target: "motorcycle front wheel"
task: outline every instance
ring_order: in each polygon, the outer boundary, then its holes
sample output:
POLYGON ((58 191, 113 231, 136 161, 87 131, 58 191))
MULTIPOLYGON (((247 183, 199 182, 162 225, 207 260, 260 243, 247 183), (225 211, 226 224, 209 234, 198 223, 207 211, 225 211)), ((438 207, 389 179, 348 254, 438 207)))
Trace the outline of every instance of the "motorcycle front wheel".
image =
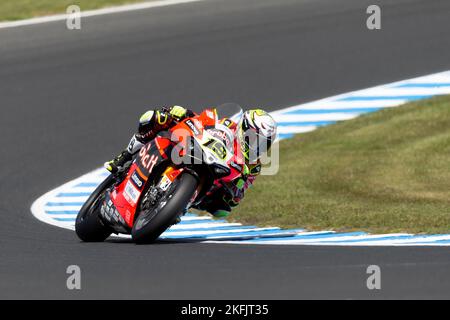
POLYGON ((172 183, 168 190, 158 199, 158 203, 149 210, 141 210, 132 228, 132 238, 135 243, 142 244, 154 242, 158 237, 176 221, 177 217, 183 213, 194 195, 198 185, 198 180, 194 175, 188 172, 182 172, 172 183))

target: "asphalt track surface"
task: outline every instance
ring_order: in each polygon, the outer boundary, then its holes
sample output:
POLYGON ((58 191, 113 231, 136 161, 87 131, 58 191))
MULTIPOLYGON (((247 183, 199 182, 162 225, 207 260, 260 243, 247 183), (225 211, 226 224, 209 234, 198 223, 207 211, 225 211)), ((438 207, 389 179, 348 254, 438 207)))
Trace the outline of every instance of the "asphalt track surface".
POLYGON ((382 31, 369 31, 366 27, 366 7, 374 1, 356 0, 337 1, 333 0, 251 0, 243 1, 227 0, 195 3, 83 19, 81 31, 68 31, 62 22, 0 30, 0 145, 2 149, 0 173, 0 298, 86 298, 207 299, 394 298, 450 298, 450 257, 448 248, 410 247, 394 248, 276 246, 182 243, 139 246, 126 242, 91 244, 80 243, 73 232, 41 223, 30 214, 31 202, 47 191, 95 168, 123 148, 136 126, 138 116, 147 107, 169 104, 182 104, 197 108, 232 100, 246 106, 260 105, 272 110, 352 90, 450 69, 450 1, 409 0, 376 1, 382 8, 382 31), (66 290, 66 267, 73 263, 82 268, 82 291, 66 290), (382 273, 382 290, 369 291, 366 287, 366 267, 372 264, 380 265, 382 273))

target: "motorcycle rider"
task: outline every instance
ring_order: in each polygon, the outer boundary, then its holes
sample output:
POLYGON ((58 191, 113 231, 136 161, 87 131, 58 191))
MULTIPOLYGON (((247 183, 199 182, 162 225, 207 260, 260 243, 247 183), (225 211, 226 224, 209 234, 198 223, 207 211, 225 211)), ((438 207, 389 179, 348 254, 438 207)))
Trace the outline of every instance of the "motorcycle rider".
MULTIPOLYGON (((239 148, 234 152, 240 152, 244 158, 241 177, 232 181, 234 183, 223 183, 217 186, 207 194, 207 197, 197 209, 203 210, 207 211, 216 217, 224 217, 228 216, 233 207, 237 206, 244 196, 245 191, 253 184, 261 169, 260 157, 269 150, 276 134, 276 123, 272 117, 266 112, 260 109, 254 109, 244 112, 238 124, 227 118, 219 120, 232 130, 237 140, 239 148)), ((153 139, 160 132, 168 129, 174 125, 175 121, 179 121, 187 117, 191 117, 196 114, 192 111, 180 106, 172 106, 172 107, 146 111, 140 118, 138 131, 131 139, 128 147, 112 160, 104 164, 105 168, 110 172, 114 173, 127 162, 147 143, 153 139)))

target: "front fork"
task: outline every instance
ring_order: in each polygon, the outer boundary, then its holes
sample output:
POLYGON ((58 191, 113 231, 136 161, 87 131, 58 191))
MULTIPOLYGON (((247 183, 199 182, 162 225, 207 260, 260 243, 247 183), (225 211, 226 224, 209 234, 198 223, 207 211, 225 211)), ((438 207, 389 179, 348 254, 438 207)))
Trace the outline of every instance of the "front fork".
POLYGON ((193 170, 185 167, 181 168, 177 168, 170 165, 163 173, 160 181, 157 186, 161 191, 166 191, 177 177, 185 171, 188 171, 198 179, 199 183, 197 187, 196 191, 190 201, 186 211, 191 207, 197 198, 203 188, 204 184, 204 179, 201 179, 197 173, 193 170))

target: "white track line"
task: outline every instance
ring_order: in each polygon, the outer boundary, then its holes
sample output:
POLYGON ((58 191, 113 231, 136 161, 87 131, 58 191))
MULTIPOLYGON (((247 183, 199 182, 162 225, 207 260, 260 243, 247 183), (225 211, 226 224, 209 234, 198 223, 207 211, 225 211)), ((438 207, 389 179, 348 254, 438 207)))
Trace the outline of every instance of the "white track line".
MULTIPOLYGON (((307 103, 289 108, 289 110, 284 110, 284 112, 288 111, 303 110, 315 110, 319 109, 323 110, 344 109, 367 108, 377 108, 381 107, 383 108, 392 107, 396 107, 402 103, 402 101, 390 100, 366 101, 326 101, 320 100, 308 103, 307 103)), ((279 111, 270 112, 275 115, 281 113, 280 109, 279 111)))
POLYGON ((290 114, 286 115, 274 115, 275 120, 280 123, 287 122, 304 122, 327 121, 339 121, 348 120, 356 117, 361 113, 327 113, 325 114, 308 114, 302 115, 304 114, 298 115, 294 114, 294 115, 290 114))
POLYGON ((248 232, 267 231, 274 230, 272 231, 276 231, 279 229, 273 228, 249 228, 245 229, 244 228, 240 229, 220 230, 208 230, 208 229, 196 231, 171 231, 174 229, 169 229, 169 232, 164 233, 163 235, 170 236, 192 236, 211 235, 227 233, 228 234, 239 233, 248 232))
POLYGON ((397 106, 407 102, 400 100, 390 100, 364 101, 337 101, 342 98, 347 98, 350 96, 360 96, 369 90, 380 89, 387 89, 388 87, 392 87, 396 85, 411 83, 430 83, 449 82, 450 70, 438 73, 424 76, 395 82, 381 85, 374 87, 341 94, 303 104, 297 105, 271 112, 272 115, 284 114, 287 112, 302 109, 309 109, 307 108, 315 109, 320 106, 325 106, 330 105, 333 110, 334 108, 334 104, 340 105, 346 109, 345 105, 353 105, 357 108, 362 107, 378 107, 397 106))
MULTIPOLYGON (((162 0, 160 1, 155 1, 126 5, 86 11, 81 11, 80 16, 81 18, 94 16, 112 14, 140 10, 174 5, 179 4, 197 2, 204 1, 206 0, 162 0)), ((59 15, 54 15, 15 21, 0 22, 0 29, 7 28, 18 27, 22 26, 46 23, 50 22, 67 20, 69 18, 74 17, 70 14, 57 14, 59 15)))
POLYGON ((279 127, 277 130, 279 134, 290 133, 304 133, 312 131, 316 129, 318 127, 314 126, 304 126, 300 127, 292 126, 286 126, 284 127, 279 127))
POLYGON ((450 94, 450 86, 446 87, 418 88, 385 88, 383 91, 379 88, 370 89, 363 92, 358 95, 362 97, 369 96, 397 96, 420 95, 431 95, 450 94))

